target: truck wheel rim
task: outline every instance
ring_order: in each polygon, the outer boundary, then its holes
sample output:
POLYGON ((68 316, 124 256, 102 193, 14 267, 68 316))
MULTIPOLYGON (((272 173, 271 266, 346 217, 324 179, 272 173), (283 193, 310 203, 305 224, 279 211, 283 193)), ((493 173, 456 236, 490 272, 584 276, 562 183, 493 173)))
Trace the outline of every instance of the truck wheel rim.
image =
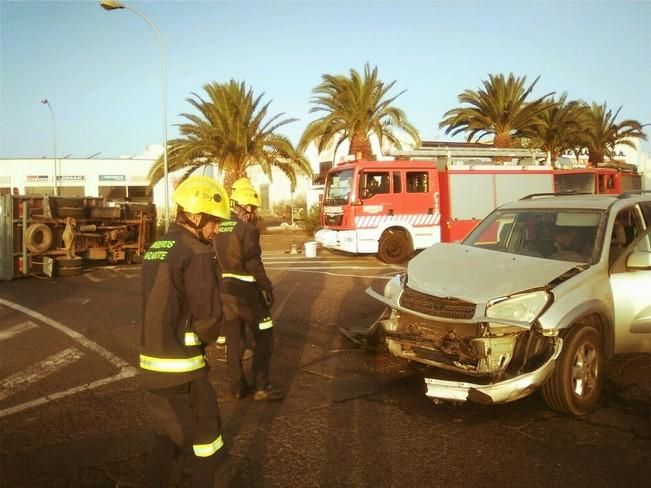
POLYGON ((593 345, 589 343, 585 343, 577 349, 572 373, 573 390, 576 396, 580 398, 584 398, 593 392, 597 385, 597 380, 599 372, 598 355, 596 350, 593 345))

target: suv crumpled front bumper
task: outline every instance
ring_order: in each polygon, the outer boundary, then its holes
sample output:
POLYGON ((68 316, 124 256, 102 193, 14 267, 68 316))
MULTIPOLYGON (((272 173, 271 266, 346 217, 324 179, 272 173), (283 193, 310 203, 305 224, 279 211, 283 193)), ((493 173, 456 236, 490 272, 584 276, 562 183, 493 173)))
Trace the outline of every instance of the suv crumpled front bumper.
POLYGON ((434 399, 461 402, 470 401, 486 405, 510 402, 528 396, 540 387, 547 379, 554 369, 556 361, 562 349, 563 340, 559 337, 556 341, 553 354, 541 367, 531 372, 498 382, 486 385, 467 382, 443 380, 425 376, 425 383, 427 388, 426 395, 434 399))
MULTIPOLYGON (((459 402, 470 401, 486 405, 510 402, 526 397, 541 387, 552 373, 563 346, 563 339, 556 335, 553 339, 553 349, 548 359, 537 369, 491 383, 475 383, 471 381, 442 379, 435 376, 436 369, 428 370, 424 373, 424 379, 426 386, 426 396, 436 400, 459 402)), ((396 335, 387 314, 393 304, 370 288, 366 292, 389 306, 371 327, 362 332, 359 328, 355 331, 349 331, 346 335, 354 341, 367 347, 381 342, 378 338, 385 338, 390 342, 396 335)), ((419 360, 395 352, 389 347, 392 354, 412 360, 419 360)))

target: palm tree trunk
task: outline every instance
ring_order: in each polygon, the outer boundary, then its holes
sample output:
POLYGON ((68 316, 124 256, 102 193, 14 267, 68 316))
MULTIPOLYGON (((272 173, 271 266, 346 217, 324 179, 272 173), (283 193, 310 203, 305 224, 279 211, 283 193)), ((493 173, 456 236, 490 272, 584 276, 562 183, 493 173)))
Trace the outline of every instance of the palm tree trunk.
POLYGON ((588 165, 591 166, 595 166, 600 163, 604 163, 604 152, 594 148, 589 148, 588 153, 588 165))
MULTIPOLYGON (((512 146, 512 140, 510 135, 508 133, 504 134, 496 134, 494 138, 494 146, 497 148, 502 148, 507 149, 512 146)), ((506 157, 496 157, 495 159, 497 163, 502 163, 510 159, 506 157)))
POLYGON ((350 144, 349 151, 349 155, 353 155, 356 159, 371 160, 377 159, 373 153, 370 141, 368 137, 364 135, 353 134, 350 144))
POLYGON ((232 186, 235 181, 242 177, 246 177, 246 174, 242 173, 239 173, 231 171, 224 171, 224 175, 223 182, 224 187, 229 194, 231 193, 232 186))

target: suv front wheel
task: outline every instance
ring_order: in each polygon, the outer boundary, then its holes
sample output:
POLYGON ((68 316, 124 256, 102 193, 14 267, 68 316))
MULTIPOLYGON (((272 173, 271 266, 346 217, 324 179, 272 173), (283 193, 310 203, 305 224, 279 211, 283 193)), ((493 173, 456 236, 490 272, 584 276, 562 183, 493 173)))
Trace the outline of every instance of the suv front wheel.
POLYGON ((584 415, 592 411, 600 400, 604 378, 604 356, 601 336, 595 328, 588 326, 574 326, 564 337, 563 349, 556 363, 555 370, 542 387, 542 394, 549 407, 555 410, 572 415, 579 416, 584 415))

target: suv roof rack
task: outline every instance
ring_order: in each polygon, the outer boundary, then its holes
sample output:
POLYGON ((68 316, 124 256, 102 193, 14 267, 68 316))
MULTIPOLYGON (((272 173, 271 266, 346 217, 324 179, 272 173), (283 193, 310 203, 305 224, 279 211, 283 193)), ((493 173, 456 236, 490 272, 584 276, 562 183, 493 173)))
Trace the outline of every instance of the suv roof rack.
POLYGON ((629 190, 627 191, 622 193, 618 195, 619 200, 620 199, 627 198, 638 195, 651 194, 651 190, 629 190))
POLYGON ((564 196, 587 195, 594 195, 594 193, 586 192, 568 191, 563 192, 537 193, 526 195, 518 200, 526 200, 533 199, 537 197, 560 196, 564 196))

